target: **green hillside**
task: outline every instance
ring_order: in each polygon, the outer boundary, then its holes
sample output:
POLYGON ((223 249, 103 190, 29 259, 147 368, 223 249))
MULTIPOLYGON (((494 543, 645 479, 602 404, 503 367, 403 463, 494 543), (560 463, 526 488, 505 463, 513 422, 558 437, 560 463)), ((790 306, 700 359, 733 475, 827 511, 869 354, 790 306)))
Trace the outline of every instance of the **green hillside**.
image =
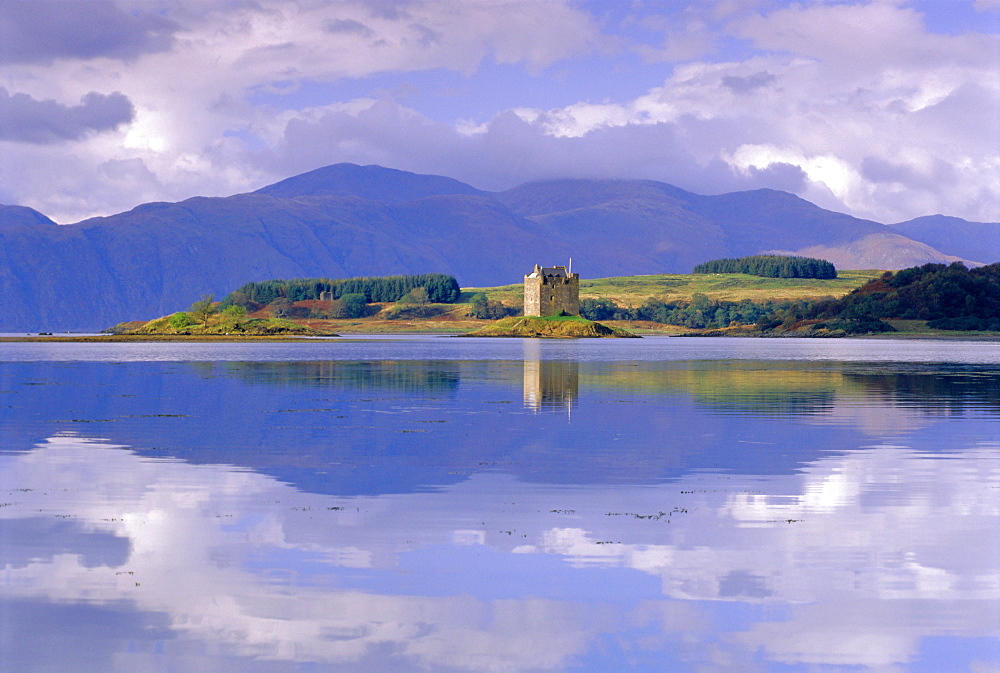
MULTIPOLYGON (((640 306, 650 297, 668 301, 690 301, 695 294, 703 294, 713 301, 782 301, 828 297, 839 298, 883 274, 882 270, 839 270, 837 279, 766 278, 745 274, 664 274, 585 279, 580 281, 580 298, 608 299, 620 306, 640 306)), ((521 283, 496 287, 464 288, 460 301, 469 301, 473 294, 483 291, 491 300, 498 300, 510 305, 521 305, 523 289, 521 283)))

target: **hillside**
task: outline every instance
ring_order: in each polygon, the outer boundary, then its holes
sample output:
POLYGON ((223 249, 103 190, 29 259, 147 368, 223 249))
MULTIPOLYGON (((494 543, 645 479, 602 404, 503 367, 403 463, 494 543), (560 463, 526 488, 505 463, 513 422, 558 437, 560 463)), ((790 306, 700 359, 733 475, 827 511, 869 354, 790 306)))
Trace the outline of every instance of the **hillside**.
MULTIPOLYGON (((765 278, 743 274, 657 274, 580 280, 580 299, 608 299, 622 306, 638 306, 650 297, 674 301, 690 301, 695 294, 705 294, 710 300, 740 301, 748 299, 752 301, 788 301, 826 297, 840 297, 881 275, 883 271, 839 271, 836 279, 799 279, 765 278)), ((523 286, 519 283, 489 288, 465 288, 466 295, 479 291, 485 291, 489 298, 509 304, 519 304, 523 286)))
POLYGON ((276 278, 341 277, 439 272, 455 276, 463 286, 489 286, 519 281, 532 264, 573 258, 575 267, 591 278, 638 274, 683 273, 706 259, 743 256, 778 250, 834 259, 839 268, 901 268, 927 262, 951 262, 955 258, 879 224, 828 211, 789 194, 768 190, 703 197, 656 181, 572 180, 533 183, 500 193, 487 193, 446 177, 418 175, 374 166, 339 164, 285 180, 252 193, 223 198, 193 198, 177 203, 148 203, 125 213, 58 227, 30 208, 0 208, 0 331, 94 329, 126 320, 149 319, 185 308, 205 292, 220 296, 246 282, 276 278), (824 254, 803 252, 820 248, 824 254))

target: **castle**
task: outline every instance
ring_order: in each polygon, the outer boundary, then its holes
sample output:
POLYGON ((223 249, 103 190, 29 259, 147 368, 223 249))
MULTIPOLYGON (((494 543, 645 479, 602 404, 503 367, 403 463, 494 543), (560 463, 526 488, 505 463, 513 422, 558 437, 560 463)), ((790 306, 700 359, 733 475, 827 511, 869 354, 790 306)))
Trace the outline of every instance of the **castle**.
POLYGON ((533 271, 524 277, 524 300, 523 315, 540 317, 564 314, 580 316, 579 300, 579 274, 572 273, 566 266, 542 267, 536 264, 533 271))

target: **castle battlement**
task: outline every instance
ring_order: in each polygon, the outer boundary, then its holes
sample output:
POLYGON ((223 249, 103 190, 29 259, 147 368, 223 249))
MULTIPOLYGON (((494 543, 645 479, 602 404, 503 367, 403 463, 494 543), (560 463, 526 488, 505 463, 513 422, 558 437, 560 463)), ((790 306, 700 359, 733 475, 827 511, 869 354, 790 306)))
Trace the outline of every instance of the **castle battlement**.
POLYGON ((543 267, 536 264, 532 272, 524 276, 524 315, 537 317, 558 315, 562 313, 579 316, 579 274, 573 273, 565 266, 543 267))

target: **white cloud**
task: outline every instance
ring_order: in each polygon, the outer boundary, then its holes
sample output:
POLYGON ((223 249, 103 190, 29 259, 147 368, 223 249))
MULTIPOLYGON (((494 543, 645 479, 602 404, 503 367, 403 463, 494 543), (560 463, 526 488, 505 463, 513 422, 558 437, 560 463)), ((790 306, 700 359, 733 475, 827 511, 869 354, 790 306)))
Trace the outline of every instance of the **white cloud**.
MULTIPOLYGON (((143 16, 164 14, 163 26, 171 27, 170 50, 163 41, 121 41, 123 46, 77 53, 75 58, 44 59, 0 67, 0 83, 18 100, 50 100, 52 105, 73 106, 84 96, 105 96, 120 90, 135 105, 135 120, 105 141, 62 146, 78 174, 72 177, 39 178, 53 173, 54 162, 49 154, 16 149, 0 166, 0 177, 19 202, 38 208, 62 222, 135 206, 150 195, 103 179, 97 168, 107 162, 141 160, 163 188, 152 198, 175 200, 198 194, 227 194, 260 186, 261 180, 280 179, 288 174, 240 168, 246 157, 233 135, 255 137, 264 144, 280 137, 289 118, 309 119, 310 110, 297 110, 295 94, 301 81, 328 82, 386 72, 404 72, 442 68, 471 74, 485 57, 537 71, 562 58, 593 49, 601 38, 589 15, 558 2, 419 2, 375 12, 371 4, 355 2, 263 2, 238 4, 195 1, 157 5, 138 3, 143 16), (248 103, 247 93, 259 87, 290 91, 288 112, 248 103)), ((161 25, 150 19, 146 23, 158 30, 161 25)), ((391 165, 394 157, 385 155, 384 162, 391 165)))
POLYGON ((997 36, 984 34, 938 35, 928 32, 918 11, 895 2, 795 4, 770 11, 748 3, 696 4, 667 17, 646 11, 647 27, 667 37, 647 56, 686 61, 666 70, 662 85, 609 100, 596 77, 592 96, 557 108, 533 107, 518 99, 517 84, 473 77, 485 59, 521 66, 535 77, 556 63, 569 70, 582 66, 572 59, 598 51, 615 60, 628 52, 611 23, 600 24, 580 7, 559 2, 278 2, 236 3, 190 0, 175 2, 102 5, 102 11, 135 32, 100 49, 76 47, 0 67, 0 88, 71 110, 85 95, 108 97, 119 91, 136 109, 132 123, 60 144, 61 153, 4 143, 0 174, 6 195, 64 222, 130 208, 147 199, 176 200, 195 195, 223 195, 256 188, 297 172, 344 160, 452 175, 484 188, 505 188, 530 179, 557 177, 631 177, 657 179, 706 193, 766 186, 790 189, 825 206, 882 221, 897 221, 937 211, 977 220, 1000 220, 1000 181, 995 148, 1000 135, 1000 84, 996 79, 997 36), (509 89, 492 118, 439 121, 381 95, 328 93, 328 100, 308 100, 308 86, 325 87, 387 73, 432 73, 438 68, 467 74, 471 97, 488 87, 509 89), (704 58, 734 37, 755 49, 743 59, 704 58), (139 166, 149 173, 135 185, 101 166, 139 166))

